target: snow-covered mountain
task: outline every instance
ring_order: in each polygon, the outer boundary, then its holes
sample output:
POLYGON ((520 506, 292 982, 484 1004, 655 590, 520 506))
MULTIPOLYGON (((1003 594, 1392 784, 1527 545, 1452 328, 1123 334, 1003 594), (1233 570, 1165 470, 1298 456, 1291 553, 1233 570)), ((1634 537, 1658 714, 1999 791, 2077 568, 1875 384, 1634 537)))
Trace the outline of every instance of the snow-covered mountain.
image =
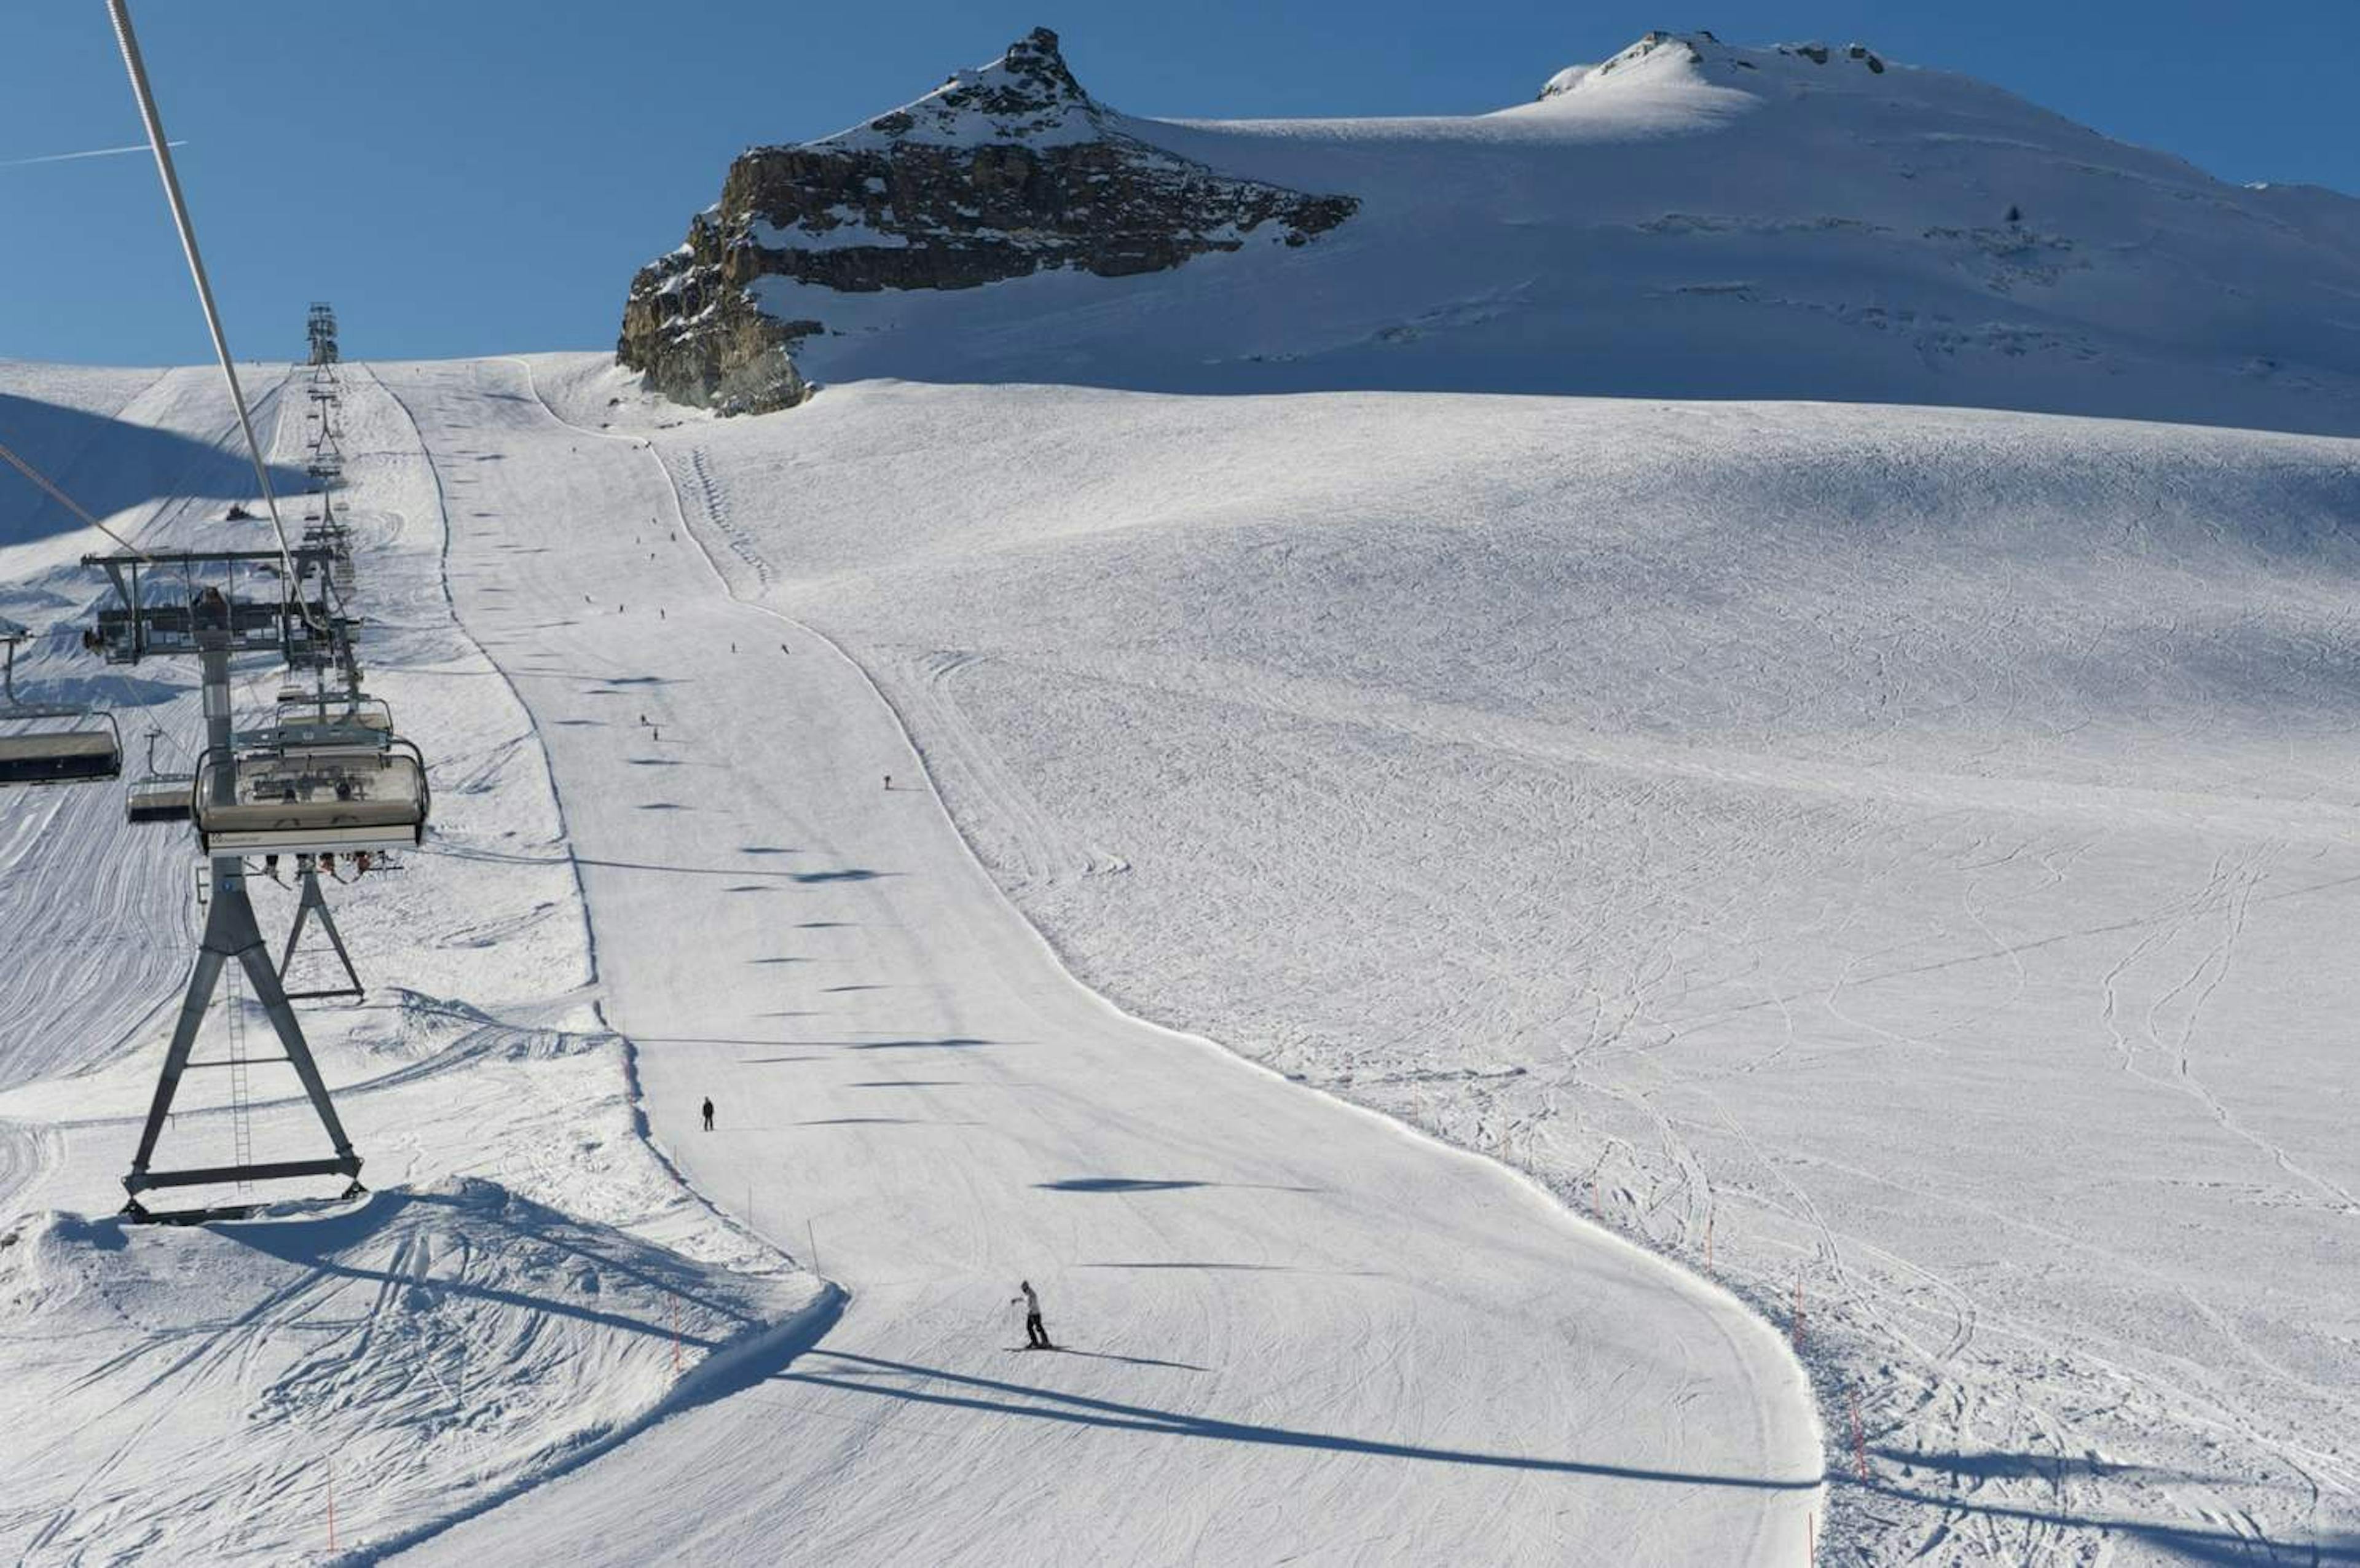
POLYGON ((694 220, 686 244, 641 271, 632 285, 618 355, 670 397, 739 412, 800 402, 809 390, 789 355, 805 339, 829 331, 825 318, 784 320, 758 307, 752 285, 781 278, 836 293, 965 289, 1060 268, 1114 278, 1167 270, 1192 257, 1268 238, 1296 246, 1349 217, 1357 203, 1224 176, 1131 134, 1124 120, 1086 93, 1062 60, 1055 34, 1037 28, 987 68, 957 74, 930 96, 810 146, 753 148, 732 164, 719 205, 694 220))
POLYGON ((1090 99, 1043 32, 989 66, 837 136, 746 154, 683 250, 643 271, 633 290, 621 358, 673 395, 705 401, 755 354, 785 349, 803 379, 1039 380, 1168 391, 1409 389, 1816 398, 2021 408, 2344 433, 2360 429, 2360 201, 2315 188, 2234 187, 2171 157, 2115 142, 1982 82, 1890 61, 1864 47, 1735 47, 1710 34, 1651 34, 1608 61, 1557 71, 1534 103, 1469 117, 1215 123, 1140 120, 1090 99), (1100 169, 1154 169, 1180 201, 1092 203, 1100 169))
MULTIPOLYGON (((624 356, 675 396, 792 415, 723 420, 664 402, 598 354, 345 366, 341 409, 370 681, 431 761, 437 806, 425 847, 331 894, 373 994, 305 1013, 376 1195, 205 1231, 108 1222, 201 918, 186 835, 125 827, 115 788, 0 794, 0 1560, 465 1563, 1420 1561, 2103 1565, 2360 1561, 2360 1168, 2347 930, 2360 920, 2360 455, 2353 343, 2360 203, 2325 191, 2243 190, 1864 48, 1743 49, 1660 34, 1479 118, 1254 125, 1143 122, 1100 103, 1042 36, 840 136, 748 153, 684 250, 641 275, 624 356), (1018 1279, 1039 1285, 1063 1356, 1024 1354, 1009 1308, 1018 1279), (2198 429, 1906 400, 2150 413, 2312 430, 2198 429), (1576 387, 1722 397, 1491 396, 1576 387)), ((235 418, 213 373, 0 365, 0 433, 143 550, 257 546, 235 418)), ((79 648, 93 535, 0 489, 0 613, 40 627, 16 672, 29 691, 104 702, 170 758, 202 746, 189 670, 111 674, 79 648)), ((168 1149, 301 1152, 309 1105, 268 1059, 186 1085, 168 1149)), ((301 375, 250 382, 267 460, 302 458, 301 375)), ((241 669, 239 713, 268 713, 279 670, 241 669)), ((257 877, 265 930, 289 931, 294 891, 257 877)), ((250 1039, 220 1012, 199 1065, 250 1039)))

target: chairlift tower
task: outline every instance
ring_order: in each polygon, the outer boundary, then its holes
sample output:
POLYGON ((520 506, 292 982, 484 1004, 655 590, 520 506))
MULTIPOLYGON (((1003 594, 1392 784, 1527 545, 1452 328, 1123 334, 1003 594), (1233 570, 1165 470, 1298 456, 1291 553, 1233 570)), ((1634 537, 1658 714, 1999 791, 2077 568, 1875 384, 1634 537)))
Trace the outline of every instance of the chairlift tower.
MULTIPOLYGON (((213 893, 208 916, 180 1011, 125 1186, 127 1215, 152 1219, 142 1196, 158 1189, 341 1174, 357 1194, 362 1164, 338 1116, 258 926, 247 890, 244 858, 234 846, 224 853, 217 838, 209 840, 213 893), (226 966, 242 970, 322 1123, 333 1153, 316 1158, 158 1171, 151 1164, 184 1073, 192 1066, 191 1054, 226 966)), ((232 659, 241 653, 268 653, 297 668, 327 669, 336 660, 333 644, 349 642, 351 622, 334 613, 322 588, 329 552, 305 547, 290 552, 220 552, 84 557, 84 564, 104 570, 115 586, 116 604, 103 609, 84 643, 111 663, 134 664, 146 658, 195 656, 200 663, 208 747, 190 798, 201 826, 209 811, 235 811, 238 800, 230 682, 232 659), (268 580, 268 598, 236 593, 241 570, 268 580), (225 578, 229 585, 194 586, 200 574, 225 578), (158 577, 184 590, 155 597, 158 577)), ((203 1219, 220 1210, 160 1217, 203 1219)))
POLYGON ((344 458, 333 425, 323 419, 321 430, 313 435, 306 462, 306 474, 322 493, 342 483, 344 476, 344 458))
POLYGON ((316 381, 307 387, 306 394, 310 406, 307 411, 307 424, 317 420, 318 430, 311 434, 315 442, 322 437, 337 436, 337 419, 340 413, 340 388, 332 378, 323 383, 316 381))
POLYGON ((307 324, 310 364, 316 366, 333 365, 339 362, 340 354, 337 340, 337 321, 333 307, 325 301, 315 301, 310 305, 307 324))

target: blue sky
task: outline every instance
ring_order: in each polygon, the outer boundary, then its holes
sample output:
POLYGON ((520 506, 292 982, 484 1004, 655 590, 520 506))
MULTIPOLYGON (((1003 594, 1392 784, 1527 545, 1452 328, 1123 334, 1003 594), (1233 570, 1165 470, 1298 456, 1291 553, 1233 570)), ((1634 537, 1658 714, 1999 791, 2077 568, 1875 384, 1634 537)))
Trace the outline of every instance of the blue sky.
MULTIPOLYGON (((1189 5, 1081 6, 1069 0, 901 0, 890 6, 820 7, 738 0, 136 0, 143 43, 212 268, 241 357, 292 357, 310 299, 333 299, 355 357, 426 357, 609 344, 635 266, 678 243, 692 212, 714 200, 729 157, 747 145, 821 136, 921 93, 1037 24, 1056 27, 1086 87, 1133 113, 1209 116, 1476 112, 1527 98, 1560 65, 1602 58, 1654 25, 1710 27, 1730 41, 1863 40, 1897 60, 1978 75, 2117 137, 2169 149, 2228 180, 2311 181, 2360 194, 2360 0, 2296 0, 2234 13, 2216 0, 1723 0, 1693 17, 1583 0, 1437 5, 1427 0, 1200 0, 1189 5)), ((126 364, 192 363, 209 353, 149 163, 138 157, 10 166, 8 160, 134 142, 138 127, 99 0, 17 0, 0 27, 0 356, 126 364)))

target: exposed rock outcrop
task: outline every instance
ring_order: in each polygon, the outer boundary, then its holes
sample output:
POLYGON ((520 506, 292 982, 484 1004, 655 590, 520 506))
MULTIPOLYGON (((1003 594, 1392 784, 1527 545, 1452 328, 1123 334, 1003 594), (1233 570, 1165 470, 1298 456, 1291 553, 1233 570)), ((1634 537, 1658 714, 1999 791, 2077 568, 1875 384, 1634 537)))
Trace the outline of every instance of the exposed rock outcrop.
POLYGON ((933 94, 841 134, 802 146, 754 147, 732 163, 718 204, 693 220, 686 244, 637 274, 627 300, 617 358, 673 400, 738 412, 789 407, 810 394, 792 355, 802 340, 826 330, 825 290, 959 289, 1064 267, 1111 278, 1164 270, 1203 255, 1263 242, 1299 245, 1342 223, 1358 206, 1349 196, 1310 195, 1222 173, 1146 143, 1080 88, 1061 57, 1055 34, 1037 28, 989 66, 956 75, 933 94))

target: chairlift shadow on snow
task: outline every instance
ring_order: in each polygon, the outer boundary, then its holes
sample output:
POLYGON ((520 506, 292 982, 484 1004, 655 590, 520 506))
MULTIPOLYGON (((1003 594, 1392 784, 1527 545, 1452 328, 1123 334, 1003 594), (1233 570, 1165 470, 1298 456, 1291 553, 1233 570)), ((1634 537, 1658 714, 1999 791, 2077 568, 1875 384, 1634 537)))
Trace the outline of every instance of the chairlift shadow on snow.
POLYGON ((1077 1177, 1033 1184, 1036 1190, 1084 1193, 1123 1193, 1169 1192, 1206 1188, 1224 1188, 1301 1193, 1319 1193, 1326 1188, 1255 1182, 1231 1182, 1188 1180, 1107 1177, 1077 1177))
MULTIPOLYGON (((2360 1564, 2360 1532, 2340 1530, 2331 1535, 2271 1538, 2186 1520, 2134 1519, 2072 1508, 2018 1506, 1978 1500, 1973 1494, 1945 1487, 1922 1489, 1873 1476, 1865 1483, 1841 1468, 1830 1472, 1828 1484, 1937 1509, 2070 1530, 2094 1530, 2124 1537, 2191 1563, 2226 1564, 2299 1560, 2307 1564, 2360 1564)), ((1880 1456, 1896 1463, 1952 1462, 1957 1475, 2044 1478, 2056 1473, 2058 1457, 2045 1454, 1914 1454, 1879 1450, 1880 1456)), ((2101 1465, 2091 1473, 2139 1472, 2144 1466, 2101 1465)), ((2157 1471, 2159 1478, 2202 1480, 2206 1478, 2157 1471)))
MULTIPOLYGON (((1131 1365, 1185 1370, 1202 1373, 1211 1369, 1196 1364, 1087 1350, 1065 1345, 1054 1345, 1055 1353, 1064 1356, 1122 1363, 1131 1365)), ((1009 1346, 1011 1351, 1024 1349, 1020 1346, 1009 1346)))
MULTIPOLYGON (((836 873, 802 873, 740 866, 699 866, 624 861, 589 856, 575 857, 575 864, 589 867, 686 876, 745 878, 771 878, 800 883, 847 879, 865 880, 901 875, 893 872, 862 871, 849 878, 836 873)), ((640 806, 641 810, 661 809, 681 810, 691 809, 660 804, 640 806)), ((471 858, 500 858, 497 853, 475 853, 471 858)))
MULTIPOLYGON (((1301 1273, 1306 1271, 1291 1265, 1238 1262, 1223 1262, 1191 1260, 1107 1262, 1091 1262, 1076 1265, 1082 1268, 1134 1270, 1139 1269, 1161 1270, 1301 1273)), ((1366 1271, 1352 1271, 1365 1276, 1366 1271)))
POLYGON ((1820 1487, 1823 1477, 1793 1478, 1665 1470, 1572 1459, 1432 1447, 1227 1420, 1096 1398, 840 1351, 814 1349, 781 1372, 773 1379, 929 1406, 1153 1435, 1195 1437, 1221 1442, 1315 1449, 1375 1457, 1689 1486, 1804 1492, 1820 1487), (845 1364, 814 1370, 814 1363, 845 1364), (906 1387, 884 1379, 911 1378, 906 1387))
POLYGON ((973 1120, 948 1120, 889 1116, 842 1116, 805 1120, 792 1124, 798 1127, 862 1126, 869 1125, 905 1126, 967 1127, 984 1125, 973 1120))
POLYGON ((2027 1479, 2051 1481, 2084 1476, 2101 1479, 2120 1475, 2158 1481, 2216 1483, 2224 1479, 2132 1463, 2113 1462, 2096 1458, 2036 1453, 1915 1451, 1890 1447, 1871 1447, 1869 1454, 1892 1465, 1935 1471, 1969 1480, 2027 1479))
MULTIPOLYGON (((561 1295, 542 1295, 475 1284, 453 1275, 425 1278, 355 1266, 332 1256, 388 1229, 411 1207, 423 1206, 466 1212, 478 1224, 495 1225, 520 1244, 542 1245, 657 1293, 707 1309, 745 1328, 755 1323, 740 1311, 695 1289, 693 1271, 662 1267, 654 1248, 617 1233, 615 1251, 595 1250, 571 1237, 584 1222, 499 1188, 497 1208, 478 1194, 420 1192, 398 1188, 376 1191, 347 1212, 316 1219, 257 1219, 220 1222, 209 1227, 214 1234, 288 1263, 330 1274, 394 1287, 421 1286, 431 1291, 563 1316, 666 1340, 675 1338, 675 1324, 661 1317, 643 1322, 626 1313, 593 1308, 561 1295)), ((717 1348, 717 1343, 680 1333, 681 1344, 701 1349, 717 1348)))
POLYGON ((1074 1192, 1150 1192, 1199 1189, 1212 1184, 1199 1181, 1100 1177, 1097 1178, 1073 1178, 1033 1184, 1036 1190, 1074 1192))
POLYGON ((809 1043, 833 1043, 856 1051, 884 1051, 983 1048, 1010 1042, 973 1037, 940 1037, 936 1038, 909 1038, 809 1043))

